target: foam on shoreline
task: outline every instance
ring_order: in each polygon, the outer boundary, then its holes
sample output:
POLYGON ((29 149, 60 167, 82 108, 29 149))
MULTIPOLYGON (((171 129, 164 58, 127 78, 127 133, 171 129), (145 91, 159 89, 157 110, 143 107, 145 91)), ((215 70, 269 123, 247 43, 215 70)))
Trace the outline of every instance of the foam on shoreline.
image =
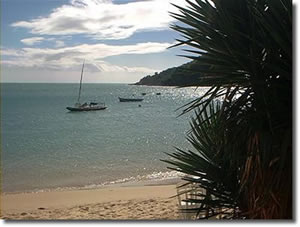
POLYGON ((174 184, 178 183, 183 175, 182 173, 175 171, 170 171, 164 172, 160 171, 158 172, 154 172, 150 174, 144 175, 138 175, 134 177, 123 178, 112 181, 99 183, 97 184, 92 184, 80 186, 73 186, 49 188, 32 190, 6 192, 1 191, 3 195, 16 194, 39 193, 42 192, 52 192, 52 191, 56 192, 63 191, 86 190, 90 190, 102 188, 113 187, 130 187, 139 186, 162 185, 167 185, 174 184))

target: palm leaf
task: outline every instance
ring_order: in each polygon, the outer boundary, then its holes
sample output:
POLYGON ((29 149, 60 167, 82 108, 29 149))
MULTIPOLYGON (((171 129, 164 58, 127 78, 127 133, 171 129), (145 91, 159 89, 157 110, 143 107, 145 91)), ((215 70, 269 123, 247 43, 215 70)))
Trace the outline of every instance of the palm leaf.
POLYGON ((194 71, 195 82, 188 85, 199 87, 203 86, 210 87, 203 96, 183 106, 182 114, 195 109, 194 117, 191 121, 191 130, 188 139, 195 151, 183 151, 179 149, 174 153, 169 155, 174 159, 165 161, 174 166, 172 168, 187 174, 186 181, 206 189, 207 195, 202 195, 189 201, 200 205, 192 209, 199 216, 207 218, 223 213, 227 213, 222 218, 246 217, 251 218, 291 218, 292 214, 292 98, 293 91, 292 80, 292 0, 212 0, 199 0, 191 1, 187 0, 189 6, 185 8, 177 6, 179 13, 170 14, 186 26, 175 24, 170 27, 182 35, 175 46, 185 45, 186 55, 180 55, 194 60, 193 67, 188 70, 194 71), (226 212, 221 211, 217 212, 218 208, 227 208, 226 212))

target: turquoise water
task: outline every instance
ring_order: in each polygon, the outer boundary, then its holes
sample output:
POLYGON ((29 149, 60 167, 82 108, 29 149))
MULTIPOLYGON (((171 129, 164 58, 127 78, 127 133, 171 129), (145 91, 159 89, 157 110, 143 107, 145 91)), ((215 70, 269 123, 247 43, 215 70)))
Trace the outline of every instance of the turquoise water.
POLYGON ((109 109, 103 111, 71 113, 64 108, 75 103, 78 90, 78 84, 1 84, 1 91, 2 111, 1 116, 2 144, 2 186, 4 192, 30 191, 70 187, 85 187, 119 181, 141 179, 145 176, 149 177, 167 177, 167 165, 159 160, 167 158, 165 152, 174 152, 174 146, 185 148, 190 146, 185 139, 185 134, 189 128, 188 115, 177 117, 180 112, 175 112, 176 109, 199 95, 193 88, 184 88, 133 86, 121 84, 83 84, 82 101, 96 100, 105 102, 109 109), (117 97, 139 96, 143 92, 147 93, 143 102, 139 103, 120 103, 117 97), (160 91, 160 96, 155 94, 160 91))

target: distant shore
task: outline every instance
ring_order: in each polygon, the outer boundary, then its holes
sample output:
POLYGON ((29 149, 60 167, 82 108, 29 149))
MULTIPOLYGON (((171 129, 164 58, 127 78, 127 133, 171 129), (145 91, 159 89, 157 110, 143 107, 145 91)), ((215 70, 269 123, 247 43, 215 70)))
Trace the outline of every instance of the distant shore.
POLYGON ((51 191, 47 192, 1 194, 1 218, 9 220, 19 220, 21 219, 42 220, 135 220, 139 219, 148 220, 160 219, 171 220, 181 219, 178 210, 178 203, 176 197, 176 181, 147 182, 136 184, 129 184, 111 185, 96 189, 84 190, 51 191))

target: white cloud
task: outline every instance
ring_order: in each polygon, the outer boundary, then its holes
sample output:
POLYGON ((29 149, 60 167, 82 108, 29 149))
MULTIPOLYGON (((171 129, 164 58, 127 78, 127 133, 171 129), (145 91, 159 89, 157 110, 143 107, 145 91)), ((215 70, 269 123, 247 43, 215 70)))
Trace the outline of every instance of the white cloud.
POLYGON ((60 37, 57 41, 57 39, 56 38, 52 38, 36 37, 29 37, 31 38, 27 38, 20 40, 23 44, 27 45, 32 46, 36 44, 40 44, 41 42, 45 42, 45 41, 54 43, 54 47, 61 47, 65 46, 65 42, 61 40, 59 40, 60 39, 65 39, 65 37, 60 37))
POLYGON ((20 40, 21 42, 27 45, 30 45, 31 46, 35 44, 40 43, 44 40, 46 39, 42 37, 30 37, 32 38, 27 38, 20 40))
POLYGON ((12 49, 7 49, 3 47, 1 47, 1 56, 8 56, 12 57, 23 56, 24 52, 22 50, 12 49))
POLYGON ((121 72, 138 73, 153 73, 159 70, 153 69, 152 69, 145 67, 133 67, 121 66, 113 65, 109 63, 104 61, 101 61, 94 64, 101 72, 121 72))
POLYGON ((181 0, 158 0, 140 1, 123 4, 116 4, 111 1, 113 0, 71 0, 69 5, 62 5, 62 6, 53 10, 50 14, 44 17, 40 17, 29 21, 19 21, 12 24, 13 27, 21 27, 29 29, 32 34, 47 35, 65 35, 84 34, 96 39, 122 39, 130 37, 133 34, 138 31, 149 30, 155 30, 168 29, 169 25, 174 19, 169 15, 169 11, 175 12, 176 8, 171 5, 170 2, 180 5, 185 4, 185 1, 181 0))
POLYGON ((58 40, 56 40, 55 43, 55 47, 61 47, 65 46, 65 45, 64 41, 58 40))
POLYGON ((106 57, 127 54, 143 54, 163 52, 172 44, 170 43, 159 43, 149 42, 147 43, 142 43, 131 45, 117 45, 95 44, 84 44, 70 47, 54 48, 23 48, 19 50, 13 49, 2 49, 0 54, 7 58, 2 59, 2 64, 7 66, 26 67, 56 70, 76 70, 80 69, 83 59, 86 59, 87 63, 87 70, 93 71, 118 72, 139 72, 148 73, 156 71, 156 70, 145 67, 130 67, 113 65, 102 60, 106 57))

